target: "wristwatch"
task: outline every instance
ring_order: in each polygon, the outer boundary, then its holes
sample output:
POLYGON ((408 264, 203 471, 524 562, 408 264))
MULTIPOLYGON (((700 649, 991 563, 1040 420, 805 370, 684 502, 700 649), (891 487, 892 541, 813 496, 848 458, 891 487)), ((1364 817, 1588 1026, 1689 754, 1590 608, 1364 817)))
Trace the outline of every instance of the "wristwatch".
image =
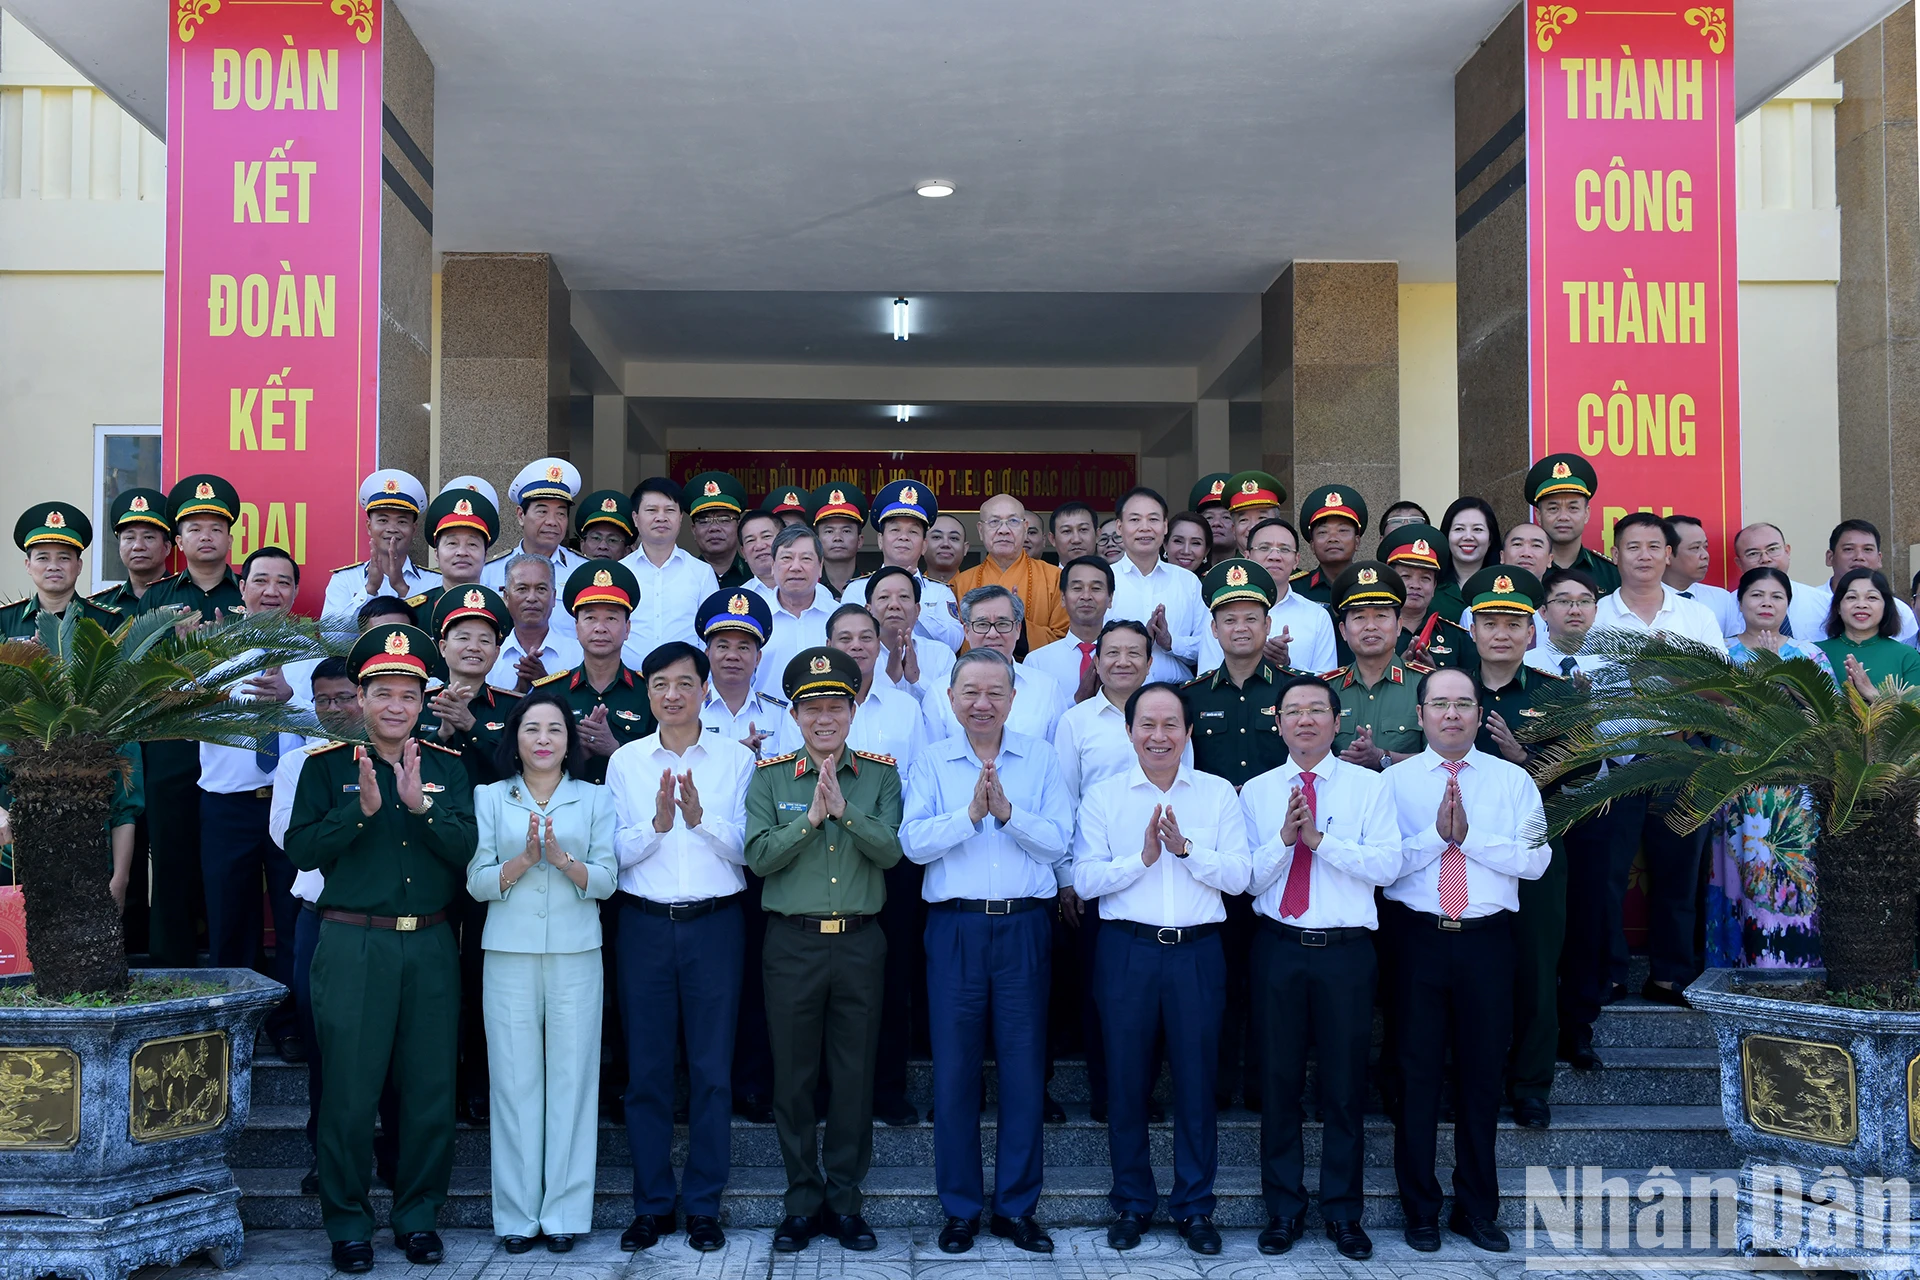
POLYGON ((1390 752, 1383 751, 1380 758, 1379 765, 1380 769, 1384 771, 1394 763, 1390 752))
POLYGON ((431 810, 433 806, 433 798, 431 794, 423 795, 423 805, 418 809, 409 809, 409 812, 417 816, 423 815, 431 810))
POLYGON ((1193 849, 1194 845, 1191 838, 1186 838, 1183 842, 1182 848, 1176 852, 1176 856, 1183 858, 1189 856, 1193 849))

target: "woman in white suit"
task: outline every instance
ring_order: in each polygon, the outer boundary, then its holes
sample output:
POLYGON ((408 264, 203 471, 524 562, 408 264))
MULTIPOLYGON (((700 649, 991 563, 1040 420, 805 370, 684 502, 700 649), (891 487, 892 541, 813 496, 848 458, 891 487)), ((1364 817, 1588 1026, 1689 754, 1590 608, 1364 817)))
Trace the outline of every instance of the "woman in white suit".
POLYGON ((468 891, 489 906, 483 934, 484 970, 483 1002, 491 1080, 493 1225, 509 1253, 525 1253, 542 1234, 550 1251, 564 1253, 591 1227, 596 1159, 596 1117, 603 990, 599 901, 613 894, 619 869, 613 841, 615 815, 609 791, 578 778, 584 755, 568 705, 555 694, 536 692, 516 703, 503 733, 498 763, 503 779, 474 792, 479 847, 468 868, 468 891))

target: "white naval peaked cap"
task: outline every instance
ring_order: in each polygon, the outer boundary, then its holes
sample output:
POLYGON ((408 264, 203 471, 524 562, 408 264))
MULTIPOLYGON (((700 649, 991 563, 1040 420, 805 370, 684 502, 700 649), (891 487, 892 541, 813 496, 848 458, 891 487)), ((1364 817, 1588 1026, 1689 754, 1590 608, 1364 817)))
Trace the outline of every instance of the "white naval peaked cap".
POLYGON ((531 462, 516 475, 509 489, 509 501, 524 507, 528 502, 541 499, 556 499, 571 503, 577 498, 582 486, 582 478, 577 468, 565 459, 547 457, 531 462))
POLYGON ((411 474, 399 469, 388 468, 376 471, 363 480, 358 490, 359 502, 363 510, 370 511, 382 509, 403 510, 419 515, 426 506, 427 500, 424 485, 411 474))
POLYGON ((444 483, 440 491, 441 495, 453 490, 471 490, 485 497, 497 511, 500 505, 497 491, 490 481, 478 475, 463 475, 452 478, 444 483))

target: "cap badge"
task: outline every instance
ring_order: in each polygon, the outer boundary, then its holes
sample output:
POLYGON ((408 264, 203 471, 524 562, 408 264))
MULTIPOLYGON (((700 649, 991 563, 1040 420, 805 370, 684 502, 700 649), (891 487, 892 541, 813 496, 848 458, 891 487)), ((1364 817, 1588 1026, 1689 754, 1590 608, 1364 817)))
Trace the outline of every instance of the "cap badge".
POLYGON ((391 655, 406 656, 410 654, 409 640, 403 631, 395 630, 389 634, 385 642, 385 651, 391 655))
POLYGON ((1224 492, 1225 486, 1225 481, 1221 480, 1215 480, 1210 484, 1209 492, 1211 496, 1219 496, 1224 492))
POLYGON ((703 496, 708 497, 716 497, 720 495, 720 487, 716 481, 708 480, 703 487, 703 496))
POLYGON ((469 516, 473 514, 473 508, 470 501, 464 498, 457 500, 453 510, 455 514, 463 516, 469 516))
POLYGON ((1365 586, 1376 585, 1379 580, 1377 570, 1370 568, 1361 568, 1357 574, 1357 584, 1365 586))
POLYGON ((830 492, 829 502, 833 504, 844 504, 846 501, 843 490, 835 489, 830 492))
POLYGON ((1429 556, 1433 554, 1432 549, 1427 540, 1420 538, 1413 542, 1410 549, 1416 556, 1429 556))
POLYGON ((1328 508, 1339 507, 1345 505, 1342 498, 1341 494, 1336 491, 1328 491, 1322 508, 1328 508))
POLYGON ((133 512, 147 512, 149 508, 148 500, 143 496, 135 496, 130 501, 129 506, 129 510, 133 512))
POLYGON ((550 481, 559 482, 562 478, 563 474, 561 466, 549 466, 546 470, 546 478, 550 481))
POLYGON ((1570 478, 1571 474, 1571 467, 1565 462, 1558 462, 1554 464, 1551 473, 1553 479, 1563 479, 1570 478))
POLYGON ((899 501, 917 506, 919 500, 919 496, 915 487, 909 485, 902 488, 899 495, 899 501))
POLYGON ((1226 584, 1231 587, 1245 586, 1248 582, 1248 573, 1244 567, 1236 565, 1228 568, 1225 577, 1226 584))
POLYGON ((800 501, 797 494, 789 490, 785 496, 784 505, 798 505, 800 501))
POLYGON ((45 522, 47 528, 65 528, 65 520, 63 514, 56 509, 48 512, 45 522))
POLYGON ((618 503, 616 499, 610 497, 603 499, 600 510, 609 513, 617 513, 618 509, 618 503))
POLYGON ((1498 575, 1492 585, 1495 593, 1504 594, 1514 593, 1514 582, 1508 575, 1498 575))
POLYGON ((609 570, 602 569, 595 572, 593 579, 593 585, 597 587, 604 587, 612 585, 612 578, 609 570))
POLYGON ((809 668, 812 675, 824 675, 830 673, 832 663, 825 655, 817 655, 810 661, 809 668))
POLYGON ((197 485, 195 493, 196 499, 205 500, 212 499, 214 495, 213 487, 210 483, 202 482, 197 485))
POLYGON ((386 480, 383 487, 383 491, 390 494, 399 492, 399 483, 397 479, 390 479, 386 480))
POLYGON ((1245 495, 1253 495, 1259 493, 1259 485, 1257 481, 1253 480, 1247 480, 1242 482, 1240 489, 1241 493, 1245 495))
POLYGON ((729 615, 745 616, 750 613, 749 602, 745 594, 735 594, 728 600, 726 608, 729 615))

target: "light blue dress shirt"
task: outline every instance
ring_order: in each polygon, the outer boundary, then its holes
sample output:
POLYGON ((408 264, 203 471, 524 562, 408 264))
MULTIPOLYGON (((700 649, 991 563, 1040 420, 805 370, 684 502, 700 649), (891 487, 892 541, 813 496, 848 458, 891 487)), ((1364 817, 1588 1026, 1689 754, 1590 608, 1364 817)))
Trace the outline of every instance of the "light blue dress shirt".
POLYGON ((1004 729, 995 765, 1012 811, 1004 826, 989 813, 976 825, 967 814, 983 766, 964 733, 943 739, 924 748, 910 771, 900 840, 907 858, 926 867, 922 894, 930 903, 952 899, 1006 899, 1056 896, 1058 887, 1072 884, 1069 853, 1074 818, 1052 746, 1044 741, 1004 729))

